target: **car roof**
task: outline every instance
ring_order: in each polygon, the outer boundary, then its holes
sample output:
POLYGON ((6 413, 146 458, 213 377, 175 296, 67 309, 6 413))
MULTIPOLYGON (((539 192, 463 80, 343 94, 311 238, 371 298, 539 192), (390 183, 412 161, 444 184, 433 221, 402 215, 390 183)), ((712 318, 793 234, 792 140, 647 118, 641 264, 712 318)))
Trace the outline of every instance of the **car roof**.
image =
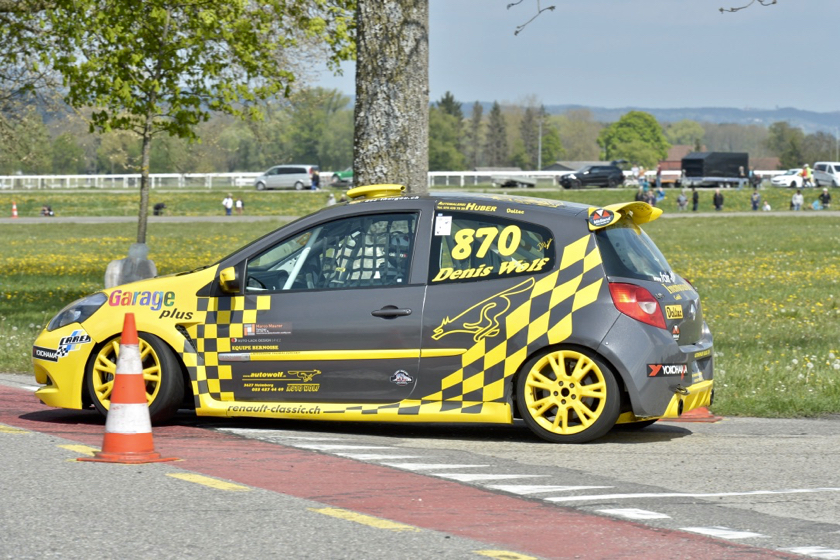
MULTIPOLYGON (((574 216, 586 211, 594 206, 585 204, 527 196, 519 196, 504 194, 465 192, 436 192, 418 196, 405 193, 401 195, 391 196, 376 195, 363 198, 352 198, 352 190, 347 192, 351 197, 350 204, 361 201, 370 202, 378 200, 403 200, 408 199, 432 201, 439 209, 442 203, 452 203, 452 210, 456 210, 462 207, 467 210, 471 210, 465 205, 472 203, 481 206, 492 206, 503 205, 511 209, 531 212, 538 211, 544 211, 574 216)), ((382 187, 389 187, 387 184, 382 187)))

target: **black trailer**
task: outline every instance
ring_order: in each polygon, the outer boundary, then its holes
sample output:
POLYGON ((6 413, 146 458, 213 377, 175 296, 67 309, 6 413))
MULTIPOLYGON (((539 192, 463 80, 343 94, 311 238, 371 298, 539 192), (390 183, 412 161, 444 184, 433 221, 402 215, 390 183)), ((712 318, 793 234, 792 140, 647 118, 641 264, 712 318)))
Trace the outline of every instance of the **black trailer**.
POLYGON ((683 185, 690 187, 715 187, 724 188, 732 186, 738 186, 742 183, 746 184, 749 167, 749 153, 737 152, 692 152, 682 159, 682 171, 684 176, 683 185))

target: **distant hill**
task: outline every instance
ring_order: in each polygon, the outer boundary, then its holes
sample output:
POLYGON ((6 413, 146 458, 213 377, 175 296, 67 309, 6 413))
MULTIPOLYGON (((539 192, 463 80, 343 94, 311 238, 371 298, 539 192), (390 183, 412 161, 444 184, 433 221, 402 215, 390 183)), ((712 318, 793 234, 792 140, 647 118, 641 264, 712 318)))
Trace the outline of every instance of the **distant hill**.
MULTIPOLYGON (((552 105, 545 108, 551 114, 560 114, 573 109, 589 109, 596 120, 602 122, 614 122, 626 113, 632 110, 644 111, 653 115, 661 122, 675 122, 685 119, 694 120, 699 122, 749 124, 768 126, 774 122, 785 121, 794 127, 802 128, 805 134, 822 131, 833 135, 840 126, 840 112, 821 113, 790 108, 767 109, 705 108, 686 108, 662 109, 627 107, 614 109, 576 105, 552 105)), ((491 104, 487 104, 487 110, 491 104)))

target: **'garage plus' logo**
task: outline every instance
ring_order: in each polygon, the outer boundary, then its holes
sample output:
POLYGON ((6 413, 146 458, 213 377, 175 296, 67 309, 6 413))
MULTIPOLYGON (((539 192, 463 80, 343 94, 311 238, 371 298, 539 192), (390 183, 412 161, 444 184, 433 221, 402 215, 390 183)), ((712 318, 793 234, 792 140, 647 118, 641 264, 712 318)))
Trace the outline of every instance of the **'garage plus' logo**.
POLYGON ((110 295, 108 300, 109 306, 135 306, 148 307, 153 311, 158 311, 163 307, 172 307, 175 302, 175 293, 171 291, 166 292, 160 291, 139 291, 133 292, 116 289, 110 295))
POLYGON ((648 377, 665 376, 674 376, 679 375, 683 379, 688 369, 686 364, 648 364, 648 377))

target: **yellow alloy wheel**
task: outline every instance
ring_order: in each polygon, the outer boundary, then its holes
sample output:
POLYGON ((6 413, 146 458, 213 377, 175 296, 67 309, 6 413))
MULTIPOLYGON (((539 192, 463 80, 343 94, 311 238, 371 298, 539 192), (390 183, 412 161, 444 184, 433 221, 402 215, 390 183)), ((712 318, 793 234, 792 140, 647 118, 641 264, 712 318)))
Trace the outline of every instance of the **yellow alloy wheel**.
POLYGON ((613 374, 605 364, 581 351, 567 349, 548 352, 530 361, 520 374, 517 385, 517 397, 520 414, 532 430, 543 439, 554 442, 578 443, 592 440, 605 434, 615 424, 619 411, 618 385, 613 374))
MULTIPOLYGON (((179 365, 171 350, 160 338, 143 332, 139 337, 139 348, 143 378, 152 421, 161 421, 173 416, 183 398, 184 384, 179 365)), ((105 343, 88 363, 86 375, 86 384, 90 398, 95 408, 105 416, 109 408, 119 354, 119 335, 105 343)))

